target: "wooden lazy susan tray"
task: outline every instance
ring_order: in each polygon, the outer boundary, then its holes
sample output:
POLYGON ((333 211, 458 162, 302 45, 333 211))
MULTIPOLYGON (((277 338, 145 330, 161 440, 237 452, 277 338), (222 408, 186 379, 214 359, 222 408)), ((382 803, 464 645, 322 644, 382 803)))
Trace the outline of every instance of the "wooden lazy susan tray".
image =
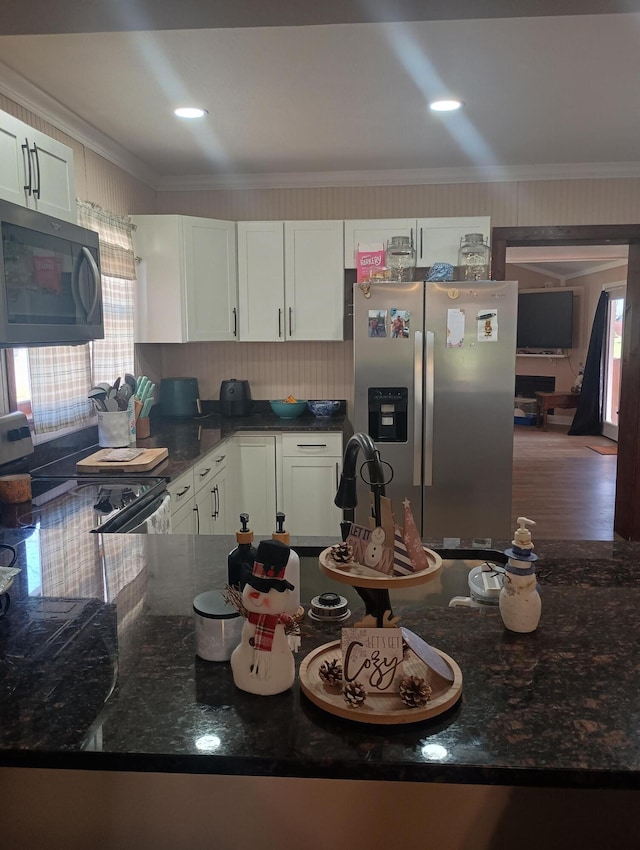
POLYGON ((434 551, 424 547, 429 565, 427 569, 400 576, 390 576, 352 561, 345 564, 337 564, 331 557, 331 546, 321 552, 319 558, 320 566, 325 575, 339 582, 353 586, 381 590, 410 587, 416 586, 435 578, 442 566, 442 558, 434 551))
POLYGON ((341 643, 337 641, 319 647, 307 655, 302 661, 299 673, 302 692, 318 707, 337 716, 358 722, 374 724, 407 724, 426 720, 444 713, 458 701, 462 692, 462 672, 454 660, 436 648, 436 652, 447 662, 453 673, 453 682, 449 682, 425 664, 417 655, 410 653, 403 663, 403 675, 424 678, 432 688, 431 698, 424 707, 408 708, 397 692, 382 694, 368 694, 364 704, 353 708, 345 702, 340 686, 325 685, 320 678, 319 670, 321 663, 341 657, 341 643))

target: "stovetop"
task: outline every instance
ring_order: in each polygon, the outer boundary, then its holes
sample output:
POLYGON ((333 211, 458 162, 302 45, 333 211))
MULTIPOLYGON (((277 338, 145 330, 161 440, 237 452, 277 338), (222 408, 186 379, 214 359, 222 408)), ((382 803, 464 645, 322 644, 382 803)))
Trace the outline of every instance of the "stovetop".
POLYGON ((166 489, 166 481, 160 478, 137 479, 120 477, 107 479, 103 476, 98 479, 83 476, 64 480, 46 477, 32 477, 32 502, 18 505, 3 505, 1 521, 4 528, 64 528, 74 532, 107 531, 113 530, 114 520, 142 509, 166 489))

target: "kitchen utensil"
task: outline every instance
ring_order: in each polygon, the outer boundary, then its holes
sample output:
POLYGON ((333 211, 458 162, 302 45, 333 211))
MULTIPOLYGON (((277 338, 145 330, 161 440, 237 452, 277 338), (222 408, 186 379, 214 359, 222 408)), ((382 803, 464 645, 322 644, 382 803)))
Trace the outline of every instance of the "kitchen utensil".
POLYGON ((144 403, 146 401, 151 398, 153 393, 155 389, 155 383, 148 382, 144 387, 143 391, 139 396, 139 400, 144 403))
POLYGON ((119 463, 104 461, 104 456, 110 454, 110 449, 105 448, 76 463, 76 472, 106 472, 112 474, 139 472, 147 471, 158 465, 162 461, 168 457, 168 448, 144 449, 142 454, 132 460, 119 463))
POLYGON ((247 416, 251 414, 252 409, 251 392, 248 380, 239 380, 234 378, 222 381, 220 391, 221 412, 223 416, 247 416))
POLYGON ((163 378, 160 384, 159 399, 162 415, 171 418, 190 418, 197 415, 197 401, 199 397, 198 381, 195 377, 163 378))
POLYGON ((106 411, 107 409, 105 402, 106 398, 106 394, 105 390, 99 387, 93 387, 88 393, 88 397, 94 404, 97 410, 106 411))
POLYGON ((146 418, 148 417, 153 406, 155 402, 152 397, 149 397, 144 400, 139 417, 140 418, 146 418))
POLYGON ((141 396, 145 388, 150 381, 146 376, 142 376, 138 378, 136 386, 135 393, 136 397, 140 399, 141 396))
POLYGON ((118 376, 115 381, 113 385, 113 389, 117 392, 119 388, 121 381, 121 380, 120 376, 118 376))
POLYGON ((307 407, 307 400, 300 400, 290 403, 280 400, 270 400, 270 405, 274 413, 281 418, 286 419, 294 419, 298 417, 304 412, 307 407))
POLYGON ((131 388, 132 393, 134 393, 136 388, 136 378, 130 373, 125 373, 124 380, 125 384, 131 388))

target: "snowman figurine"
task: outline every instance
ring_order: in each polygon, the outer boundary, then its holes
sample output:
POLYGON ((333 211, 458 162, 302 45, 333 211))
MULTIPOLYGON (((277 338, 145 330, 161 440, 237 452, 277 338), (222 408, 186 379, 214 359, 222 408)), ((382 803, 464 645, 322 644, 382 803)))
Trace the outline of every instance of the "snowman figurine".
MULTIPOLYGON (((271 695, 283 692, 292 687, 295 677, 295 665, 290 640, 285 631, 285 626, 293 622, 293 618, 285 612, 291 605, 291 596, 294 586, 283 577, 290 553, 290 547, 277 540, 265 540, 260 542, 251 575, 247 579, 242 595, 242 602, 247 612, 240 643, 232 653, 231 666, 235 685, 242 690, 259 695, 271 695)), ((297 649, 296 639, 293 646, 297 649)))
POLYGON ((377 526, 372 530, 370 540, 366 548, 364 557, 365 565, 375 569, 380 569, 380 565, 382 560, 384 551, 385 533, 381 527, 377 526))

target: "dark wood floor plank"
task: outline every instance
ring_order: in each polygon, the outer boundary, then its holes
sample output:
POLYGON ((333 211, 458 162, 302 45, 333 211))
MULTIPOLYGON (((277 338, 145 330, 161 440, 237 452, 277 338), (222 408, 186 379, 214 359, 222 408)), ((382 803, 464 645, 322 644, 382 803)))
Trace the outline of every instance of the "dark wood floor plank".
POLYGON ((517 426, 514 431, 514 451, 512 512, 515 526, 515 517, 524 515, 536 521, 533 531, 534 538, 553 540, 562 539, 614 540, 613 522, 615 501, 617 456, 613 455, 601 455, 589 449, 589 445, 611 445, 611 441, 604 437, 577 437, 566 434, 566 426, 550 425, 547 432, 527 426, 517 426))

